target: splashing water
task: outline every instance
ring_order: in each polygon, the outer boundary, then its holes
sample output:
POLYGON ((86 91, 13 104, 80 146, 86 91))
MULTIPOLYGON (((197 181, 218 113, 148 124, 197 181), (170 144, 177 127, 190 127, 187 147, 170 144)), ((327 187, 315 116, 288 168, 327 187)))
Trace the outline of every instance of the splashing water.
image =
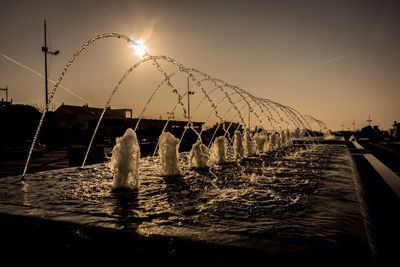
MULTIPOLYGON (((329 252, 331 256, 336 255, 330 251, 338 245, 347 244, 343 251, 350 251, 364 240, 362 220, 354 187, 352 163, 350 154, 344 145, 336 145, 332 147, 316 145, 314 150, 300 150, 290 157, 274 158, 270 163, 271 168, 259 169, 259 158, 246 159, 246 164, 225 164, 213 169, 215 177, 209 172, 193 172, 188 169, 188 164, 182 165, 182 172, 196 174, 179 180, 157 177, 158 166, 156 158, 148 157, 141 160, 141 184, 135 196, 130 204, 122 203, 120 195, 110 194, 111 181, 111 171, 105 164, 93 165, 87 168, 73 168, 28 175, 25 184, 15 183, 15 177, 4 178, 3 185, 0 189, 0 200, 4 210, 13 211, 19 216, 24 215, 53 220, 71 222, 78 227, 83 226, 91 231, 111 229, 113 233, 121 229, 118 235, 126 236, 133 232, 136 240, 147 242, 147 237, 159 238, 161 234, 168 241, 181 239, 206 242, 205 244, 228 245, 227 249, 231 250, 233 246, 260 249, 263 257, 271 255, 271 251, 284 248, 294 252, 295 257, 311 245, 319 252, 329 252), (245 172, 241 171, 245 167, 245 172)), ((104 238, 104 234, 88 236, 104 238)), ((159 244, 150 242, 149 246, 159 244)), ((146 257, 153 251, 149 250, 146 257)))
POLYGON ((263 151, 264 153, 268 153, 272 151, 273 151, 272 145, 271 142, 271 135, 269 132, 266 136, 266 141, 264 143, 263 147, 263 151))
POLYGON ((190 152, 189 159, 190 168, 199 169, 206 168, 208 167, 207 163, 208 159, 208 154, 209 154, 207 146, 206 146, 199 141, 201 140, 198 140, 195 144, 194 143, 190 152))
POLYGON ((251 157, 253 154, 253 146, 252 141, 250 135, 250 130, 251 129, 247 128, 246 129, 244 132, 244 155, 247 157, 251 157))
POLYGON ((116 144, 113 149, 111 158, 110 167, 114 174, 113 179, 113 189, 128 188, 137 188, 139 175, 138 171, 139 169, 140 149, 137 138, 136 133, 130 128, 128 128, 123 136, 117 139, 116 144))
POLYGON ((270 137, 270 147, 271 151, 274 151, 280 149, 281 145, 281 143, 280 136, 278 132, 274 132, 276 133, 272 133, 270 137))
POLYGON ((160 137, 159 147, 159 151, 161 167, 161 176, 175 176, 180 175, 180 170, 178 164, 178 148, 179 140, 169 132, 163 132, 160 137))
MULTIPOLYGON (((166 89, 178 98, 176 103, 171 102, 173 109, 166 113, 173 114, 181 111, 184 118, 189 120, 184 132, 180 137, 180 141, 184 140, 186 132, 191 132, 198 136, 197 140, 200 144, 194 148, 199 149, 205 140, 202 135, 205 128, 196 129, 191 122, 202 121, 204 124, 217 121, 217 125, 211 138, 208 137, 207 142, 216 139, 216 135, 223 135, 229 145, 239 138, 233 138, 234 131, 246 125, 249 129, 244 132, 241 144, 235 143, 232 150, 237 149, 233 154, 229 152, 236 159, 245 156, 250 157, 255 153, 265 149, 266 140, 262 150, 256 139, 252 140, 250 134, 250 125, 271 132, 283 132, 282 123, 286 123, 288 127, 302 134, 308 133, 304 129, 311 129, 307 121, 297 110, 270 100, 256 97, 245 90, 216 78, 194 68, 186 67, 172 58, 165 56, 154 56, 146 54, 143 59, 132 65, 123 75, 115 86, 106 102, 102 113, 98 121, 88 147, 82 166, 84 166, 105 112, 111 106, 111 100, 128 76, 144 63, 152 64, 156 72, 162 76, 162 80, 153 92, 143 108, 135 128, 140 130, 139 124, 145 112, 162 89, 166 89), (177 82, 180 73, 191 79, 190 87, 185 85, 185 90, 181 90, 182 86, 177 82), (197 103, 196 108, 190 112, 189 97, 198 98, 200 101, 190 100, 193 105, 197 103), (205 121, 203 115, 206 108, 211 112, 205 121), (188 104, 183 101, 187 96, 188 104), (249 121, 244 121, 247 116, 249 121)), ((116 38, 132 43, 131 39, 124 35, 116 33, 106 33, 97 35, 91 38, 79 48, 66 65, 55 85, 50 95, 48 104, 49 106, 65 74, 79 55, 92 44, 99 39, 116 38)), ((24 177, 47 110, 47 107, 42 115, 32 143, 23 173, 24 177)), ((193 162, 193 166, 204 166, 205 156, 194 152, 197 163, 193 162)), ((168 166, 164 172, 178 174, 180 169, 176 166, 175 170, 168 171, 168 166)), ((161 132, 168 131, 167 127, 171 120, 170 116, 161 132)), ((276 146, 275 142, 270 142, 270 147, 277 149, 282 147, 276 146)), ((291 143, 284 137, 284 144, 291 143)), ((183 142, 178 142, 177 150, 179 147, 183 142)), ((222 158, 216 156, 217 161, 222 158)), ((158 151, 156 147, 154 154, 158 151)), ((262 142, 262 137, 258 141, 262 142)), ((314 141, 310 139, 310 144, 314 141)), ((225 151, 225 161, 227 152, 225 151)))
POLYGON ((234 141, 233 145, 234 149, 234 159, 238 160, 239 159, 243 158, 244 154, 244 149, 242 140, 242 136, 240 132, 239 131, 235 131, 234 136, 234 141))
POLYGON ((23 180, 27 170, 29 162, 31 157, 43 123, 46 114, 58 88, 66 73, 77 57, 88 47, 96 41, 100 39, 107 38, 116 38, 124 40, 130 43, 132 42, 129 37, 118 33, 106 33, 100 34, 95 36, 91 38, 86 42, 79 48, 68 62, 64 68, 55 84, 53 89, 50 94, 46 107, 41 116, 38 127, 36 131, 32 142, 24 169, 22 176, 22 180, 23 180))
POLYGON ((265 132, 257 132, 256 134, 255 132, 254 138, 255 146, 257 153, 259 153, 263 152, 264 143, 266 142, 265 132))
POLYGON ((218 136, 220 137, 216 137, 211 147, 210 162, 213 164, 218 164, 226 162, 226 144, 225 146, 226 141, 224 137, 222 136, 218 136))

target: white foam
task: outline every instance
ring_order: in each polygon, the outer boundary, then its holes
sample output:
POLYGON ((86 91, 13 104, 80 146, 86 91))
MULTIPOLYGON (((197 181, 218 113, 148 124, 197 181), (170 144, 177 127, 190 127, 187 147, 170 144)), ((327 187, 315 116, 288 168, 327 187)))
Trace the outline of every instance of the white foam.
POLYGON ((242 136, 240 132, 239 131, 235 131, 234 136, 233 146, 234 150, 234 157, 235 159, 239 159, 243 158, 244 154, 244 149, 243 145, 242 136))
POLYGON ((222 136, 220 136, 215 138, 214 142, 211 147, 210 156, 210 162, 213 164, 217 164, 221 163, 226 162, 226 151, 225 138, 222 136))
POLYGON ((116 143, 112 151, 112 155, 110 165, 111 169, 114 173, 113 180, 113 189, 122 188, 138 188, 138 174, 140 154, 140 149, 135 131, 130 128, 128 128, 123 136, 119 138, 117 138, 116 143))
POLYGON ((207 168, 208 155, 209 153, 208 148, 198 140, 195 144, 194 143, 190 152, 189 159, 190 168, 207 168))
POLYGON ((253 153, 253 146, 252 141, 250 135, 250 129, 246 128, 246 130, 244 132, 244 155, 247 157, 251 157, 253 153))
POLYGON ((179 140, 175 136, 168 132, 165 132, 160 135, 159 150, 161 169, 161 176, 176 176, 181 174, 178 164, 178 148, 179 140))

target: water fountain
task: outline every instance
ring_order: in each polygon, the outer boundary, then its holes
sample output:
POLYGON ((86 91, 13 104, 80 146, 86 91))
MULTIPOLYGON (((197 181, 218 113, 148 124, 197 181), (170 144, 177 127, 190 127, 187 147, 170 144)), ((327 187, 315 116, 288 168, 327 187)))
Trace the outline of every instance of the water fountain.
POLYGON ((244 146, 244 155, 247 157, 251 157, 253 154, 253 144, 250 135, 250 129, 246 128, 244 132, 244 138, 243 136, 244 146))
POLYGON ((256 132, 254 136, 255 148, 258 154, 263 152, 264 148, 264 143, 267 142, 266 135, 265 137, 265 132, 256 132))
POLYGON ((226 162, 226 144, 225 146, 226 141, 224 137, 222 136, 218 136, 220 137, 216 137, 214 142, 211 147, 210 156, 210 160, 211 164, 218 164, 226 162))
POLYGON ((136 134, 133 130, 129 128, 122 137, 118 138, 114 147, 112 151, 112 155, 110 163, 110 166, 114 173, 113 180, 113 189, 128 188, 137 188, 138 186, 139 175, 138 171, 139 169, 140 149, 137 138, 136 134))
POLYGON ((243 158, 244 154, 244 149, 242 141, 242 136, 240 132, 239 131, 235 131, 234 137, 234 141, 233 145, 234 149, 234 159, 238 160, 239 159, 243 158))
POLYGON ((160 135, 159 150, 160 157, 161 173, 159 173, 163 176, 176 176, 180 174, 178 163, 178 148, 179 140, 170 133, 169 132, 165 132, 160 135))
POLYGON ((206 168, 208 167, 207 163, 208 159, 208 148, 198 140, 193 146, 189 156, 190 160, 190 167, 196 169, 201 169, 206 168))
MULTIPOLYGON (((278 263, 319 263, 368 262, 369 248, 354 184, 355 172, 349 152, 344 145, 323 146, 316 143, 310 133, 310 123, 295 109, 268 99, 256 97, 243 89, 213 77, 197 69, 186 67, 170 57, 147 55, 125 72, 111 92, 93 133, 82 167, 31 174, 27 173, 31 152, 28 157, 23 176, 23 183, 16 182, 16 177, 5 177, 0 192, 0 212, 34 220, 44 218, 55 226, 62 222, 72 226, 54 234, 61 239, 67 236, 67 240, 59 241, 54 248, 43 243, 41 249, 84 250, 92 245, 91 240, 109 254, 108 249, 124 258, 124 263, 140 260, 144 261, 183 262, 193 258, 202 263, 217 262, 232 263, 265 260, 278 263), (134 129, 129 129, 117 140, 110 163, 84 166, 105 112, 116 93, 129 75, 145 64, 151 65, 160 79, 142 108, 134 129), (157 102, 157 96, 169 98, 168 117, 160 135, 153 156, 140 158, 139 134, 145 115, 157 102), (190 133, 195 135, 189 152, 178 152, 190 133), (176 126, 172 114, 186 124, 175 137, 171 125, 176 126), (117 194, 110 193, 111 189, 134 188, 117 194), (293 142, 294 137, 307 140, 300 144, 293 142), (195 127, 195 121, 202 121, 203 127, 195 127), (185 98, 193 105, 191 110, 186 103, 185 98), (111 238, 116 247, 107 245, 111 238), (185 82, 191 78, 190 88, 185 82)), ((77 57, 94 42, 101 39, 116 38, 131 42, 128 37, 115 33, 96 35, 78 49, 64 69, 50 95, 50 104, 64 76, 77 57)), ((46 113, 44 112, 33 141, 34 146, 46 113)), ((36 231, 44 231, 40 224, 32 224, 36 231)), ((5 235, 7 239, 13 240, 12 236, 5 235)))

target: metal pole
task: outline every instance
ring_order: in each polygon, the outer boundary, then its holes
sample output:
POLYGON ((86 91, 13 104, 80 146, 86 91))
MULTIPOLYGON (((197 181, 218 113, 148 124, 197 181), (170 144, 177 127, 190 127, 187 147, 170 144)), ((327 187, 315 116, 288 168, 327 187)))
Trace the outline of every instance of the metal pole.
POLYGON ((189 80, 192 74, 189 74, 187 77, 187 93, 188 109, 188 122, 192 121, 191 120, 190 111, 190 95, 193 95, 194 93, 194 92, 190 90, 190 82, 189 80))
POLYGON ((187 78, 187 93, 188 109, 188 122, 190 122, 190 83, 189 79, 190 75, 188 75, 187 78))
POLYGON ((47 56, 48 50, 47 46, 46 25, 46 20, 44 20, 44 47, 42 47, 42 51, 44 52, 45 56, 45 105, 47 108, 48 100, 48 86, 47 69, 47 56))
POLYGON ((0 90, 6 91, 6 102, 8 102, 8 89, 7 84, 5 88, 0 88, 0 90))

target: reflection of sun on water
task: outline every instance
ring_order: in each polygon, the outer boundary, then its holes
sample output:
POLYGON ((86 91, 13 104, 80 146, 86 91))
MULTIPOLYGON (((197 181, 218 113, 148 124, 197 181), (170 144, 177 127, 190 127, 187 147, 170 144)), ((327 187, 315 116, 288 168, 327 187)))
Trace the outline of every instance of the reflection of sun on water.
POLYGON ((24 182, 21 182, 22 185, 21 190, 23 193, 23 205, 27 206, 31 205, 29 195, 29 187, 28 183, 24 182))

